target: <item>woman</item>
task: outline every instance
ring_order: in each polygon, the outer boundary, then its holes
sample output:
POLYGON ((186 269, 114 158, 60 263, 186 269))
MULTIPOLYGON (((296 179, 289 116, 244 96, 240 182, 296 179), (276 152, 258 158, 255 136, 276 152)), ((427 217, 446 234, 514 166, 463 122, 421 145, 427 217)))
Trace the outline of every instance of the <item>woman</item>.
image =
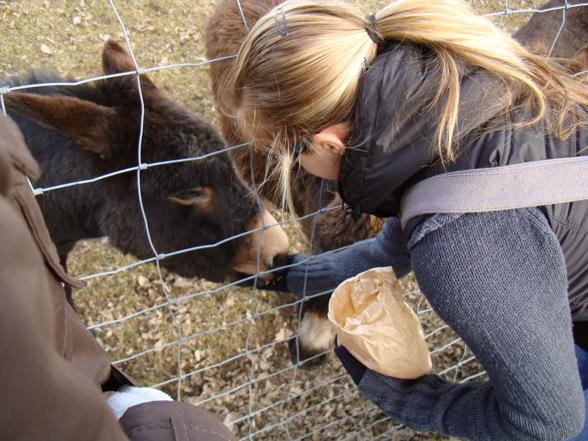
POLYGON ((566 440, 579 434, 585 422, 585 400, 575 353, 586 355, 573 341, 572 316, 575 324, 576 342, 588 347, 582 340, 582 322, 588 321, 588 256, 588 201, 486 213, 440 214, 418 217, 402 230, 398 219, 400 199, 407 188, 427 177, 450 171, 498 166, 585 154, 588 145, 587 114, 588 96, 584 83, 543 59, 529 53, 505 33, 458 1, 401 0, 368 17, 353 7, 331 0, 308 2, 295 0, 282 3, 256 23, 238 54, 224 112, 233 118, 238 129, 258 147, 280 157, 286 204, 290 165, 296 160, 310 172, 326 179, 338 179, 339 191, 355 218, 365 212, 388 218, 380 235, 339 252, 306 258, 295 254, 284 280, 288 290, 297 294, 316 293, 332 289, 345 279, 369 268, 391 265, 400 278, 412 270, 432 307, 467 343, 487 371, 489 381, 455 384, 432 374, 411 381, 385 377, 364 367, 342 347, 335 349, 362 393, 395 419, 415 429, 480 440, 566 440))

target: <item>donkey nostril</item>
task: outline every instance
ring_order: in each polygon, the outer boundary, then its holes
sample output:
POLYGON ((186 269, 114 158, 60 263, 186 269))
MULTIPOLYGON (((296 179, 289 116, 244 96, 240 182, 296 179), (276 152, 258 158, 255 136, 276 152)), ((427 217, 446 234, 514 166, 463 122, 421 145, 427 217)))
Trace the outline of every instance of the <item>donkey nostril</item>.
POLYGON ((272 263, 272 269, 281 267, 285 266, 288 262, 288 254, 286 253, 281 253, 274 256, 272 263))

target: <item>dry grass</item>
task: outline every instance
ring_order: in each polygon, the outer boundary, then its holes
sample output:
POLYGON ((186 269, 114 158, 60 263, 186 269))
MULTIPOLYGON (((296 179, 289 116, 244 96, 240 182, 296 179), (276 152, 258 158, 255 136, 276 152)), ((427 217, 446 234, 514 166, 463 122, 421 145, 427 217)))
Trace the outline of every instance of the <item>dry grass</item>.
MULTIPOLYGON (((238 436, 264 440, 298 439, 327 440, 364 440, 379 436, 383 439, 439 440, 448 438, 433 434, 419 434, 398 428, 357 393, 339 363, 332 359, 318 368, 307 370, 290 362, 287 343, 296 328, 298 318, 297 305, 293 296, 185 279, 158 269, 153 264, 143 264, 120 272, 86 279, 86 288, 75 294, 80 316, 96 330, 97 338, 126 371, 147 385, 156 385, 174 396, 206 407, 227 423, 238 436)), ((65 74, 83 78, 99 75, 101 45, 110 36, 124 43, 125 33, 108 1, 24 0, 20 1, 0 1, 1 27, 4 43, 0 48, 0 75, 22 71, 31 66, 51 65, 65 74)), ((212 0, 120 0, 114 2, 139 66, 152 67, 205 62, 202 33, 205 21, 213 6, 212 0)), ((193 65, 159 70, 150 74, 155 83, 170 96, 215 124, 216 116, 210 91, 206 66, 193 65)), ((72 274, 81 277, 115 270, 135 262, 131 256, 125 256, 108 246, 104 239, 79 243, 70 259, 72 274)), ((428 341, 433 350, 456 338, 450 329, 441 329, 442 324, 432 312, 423 312, 421 318, 427 332, 439 329, 428 341)), ((440 370, 470 357, 464 347, 457 343, 434 355, 435 368, 440 370)), ((410 301, 426 310, 413 279, 409 278, 403 282, 410 301)), ((446 374, 459 379, 479 371, 474 360, 446 374)), ((476 7, 483 13, 501 10, 504 2, 477 0, 476 7)), ((294 251, 304 251, 304 246, 294 228, 288 227, 294 251)), ((503 23, 513 29, 526 20, 527 15, 510 15, 503 23)), ((538 6, 538 1, 508 2, 511 9, 538 6)), ((384 2, 364 1, 364 11, 376 11, 384 2)))

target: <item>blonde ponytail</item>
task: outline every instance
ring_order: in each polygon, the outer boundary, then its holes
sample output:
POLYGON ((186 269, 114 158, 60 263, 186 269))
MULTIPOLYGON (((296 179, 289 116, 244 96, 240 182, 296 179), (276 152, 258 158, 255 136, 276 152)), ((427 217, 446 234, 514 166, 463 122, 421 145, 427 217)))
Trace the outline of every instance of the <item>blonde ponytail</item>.
POLYGON ((460 73, 459 64, 464 62, 471 66, 484 69, 495 76, 505 87, 505 95, 502 101, 505 113, 516 107, 523 106, 533 110, 532 117, 524 124, 533 124, 546 116, 547 103, 556 109, 551 128, 558 136, 565 138, 575 129, 576 125, 585 122, 575 117, 567 118, 575 113, 574 103, 588 105, 588 98, 585 82, 570 76, 560 67, 541 57, 531 54, 508 34, 494 25, 490 20, 473 12, 470 6, 459 0, 398 0, 388 5, 375 15, 378 32, 386 39, 418 44, 430 48, 436 55, 441 71, 437 92, 431 105, 444 101, 437 132, 437 148, 440 158, 448 160, 453 160, 454 133, 457 125, 458 105, 460 97, 460 73))

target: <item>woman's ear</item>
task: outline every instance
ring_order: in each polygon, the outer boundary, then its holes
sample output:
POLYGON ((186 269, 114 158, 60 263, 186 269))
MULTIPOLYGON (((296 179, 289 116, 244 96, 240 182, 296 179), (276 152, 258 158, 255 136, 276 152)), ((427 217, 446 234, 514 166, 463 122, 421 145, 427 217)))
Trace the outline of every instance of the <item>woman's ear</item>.
POLYGON ((349 134, 351 127, 351 121, 347 121, 329 127, 326 129, 313 136, 312 141, 314 143, 323 145, 323 146, 339 156, 343 156, 345 152, 345 141, 349 134))

